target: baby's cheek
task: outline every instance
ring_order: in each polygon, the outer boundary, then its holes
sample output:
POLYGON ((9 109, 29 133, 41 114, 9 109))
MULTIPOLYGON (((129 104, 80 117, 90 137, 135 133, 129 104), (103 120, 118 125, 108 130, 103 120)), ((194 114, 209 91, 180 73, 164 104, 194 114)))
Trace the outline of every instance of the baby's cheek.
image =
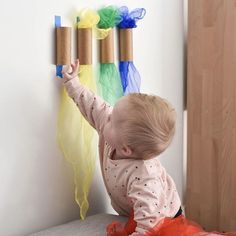
POLYGON ((106 130, 106 132, 104 132, 104 137, 105 139, 109 144, 110 145, 115 148, 115 140, 114 140, 112 127, 108 127, 106 130))

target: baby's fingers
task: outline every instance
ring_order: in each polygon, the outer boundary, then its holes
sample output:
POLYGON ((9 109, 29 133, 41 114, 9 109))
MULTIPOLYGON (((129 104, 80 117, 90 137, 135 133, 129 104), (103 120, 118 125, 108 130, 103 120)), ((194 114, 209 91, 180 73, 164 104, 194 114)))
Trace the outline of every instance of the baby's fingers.
POLYGON ((77 68, 79 65, 79 60, 78 59, 74 62, 76 63, 71 63, 72 68, 73 70, 77 69, 77 68))
POLYGON ((77 59, 75 63, 75 70, 78 75, 79 70, 80 62, 79 64, 79 59, 77 59))
POLYGON ((74 77, 78 75, 79 71, 79 62, 77 59, 75 64, 73 63, 71 63, 72 72, 69 74, 74 77))
POLYGON ((73 77, 69 74, 65 72, 62 72, 63 78, 63 82, 65 82, 72 79, 73 77))
POLYGON ((62 74, 65 73, 70 73, 71 71, 71 69, 70 65, 63 65, 62 74))

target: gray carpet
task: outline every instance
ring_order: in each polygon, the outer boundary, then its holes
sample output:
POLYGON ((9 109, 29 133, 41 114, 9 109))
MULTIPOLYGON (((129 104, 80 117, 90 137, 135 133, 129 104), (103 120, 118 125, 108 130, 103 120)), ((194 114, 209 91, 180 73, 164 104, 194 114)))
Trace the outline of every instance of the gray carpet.
POLYGON ((91 216, 87 217, 85 220, 77 220, 61 225, 50 228, 46 230, 31 234, 30 236, 106 236, 106 226, 113 221, 115 221, 126 222, 128 218, 115 215, 105 214, 99 214, 91 216))

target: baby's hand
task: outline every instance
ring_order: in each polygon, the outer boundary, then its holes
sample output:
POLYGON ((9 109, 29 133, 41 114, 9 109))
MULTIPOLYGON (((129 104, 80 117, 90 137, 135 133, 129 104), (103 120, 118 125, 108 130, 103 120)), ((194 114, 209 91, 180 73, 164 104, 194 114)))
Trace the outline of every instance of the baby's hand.
POLYGON ((62 73, 63 79, 62 79, 64 83, 78 76, 79 70, 79 61, 78 59, 74 62, 76 63, 71 63, 72 72, 69 72, 69 68, 63 69, 62 73))
POLYGON ((128 236, 128 235, 123 226, 120 222, 115 222, 117 221, 113 222, 107 226, 107 236, 128 236))

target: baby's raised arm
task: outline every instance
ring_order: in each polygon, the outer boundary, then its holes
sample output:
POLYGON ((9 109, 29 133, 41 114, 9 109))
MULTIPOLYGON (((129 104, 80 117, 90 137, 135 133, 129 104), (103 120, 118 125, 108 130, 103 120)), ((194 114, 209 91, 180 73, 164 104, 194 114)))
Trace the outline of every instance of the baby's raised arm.
POLYGON ((107 121, 109 115, 112 111, 112 107, 106 103, 103 99, 98 96, 97 96, 90 90, 81 84, 78 77, 79 61, 77 60, 75 64, 71 64, 72 69, 71 73, 66 72, 62 72, 63 76, 63 83, 68 93, 68 94, 73 100, 86 120, 90 123, 91 126, 95 128, 98 132, 99 134, 103 129, 104 125, 107 121))

